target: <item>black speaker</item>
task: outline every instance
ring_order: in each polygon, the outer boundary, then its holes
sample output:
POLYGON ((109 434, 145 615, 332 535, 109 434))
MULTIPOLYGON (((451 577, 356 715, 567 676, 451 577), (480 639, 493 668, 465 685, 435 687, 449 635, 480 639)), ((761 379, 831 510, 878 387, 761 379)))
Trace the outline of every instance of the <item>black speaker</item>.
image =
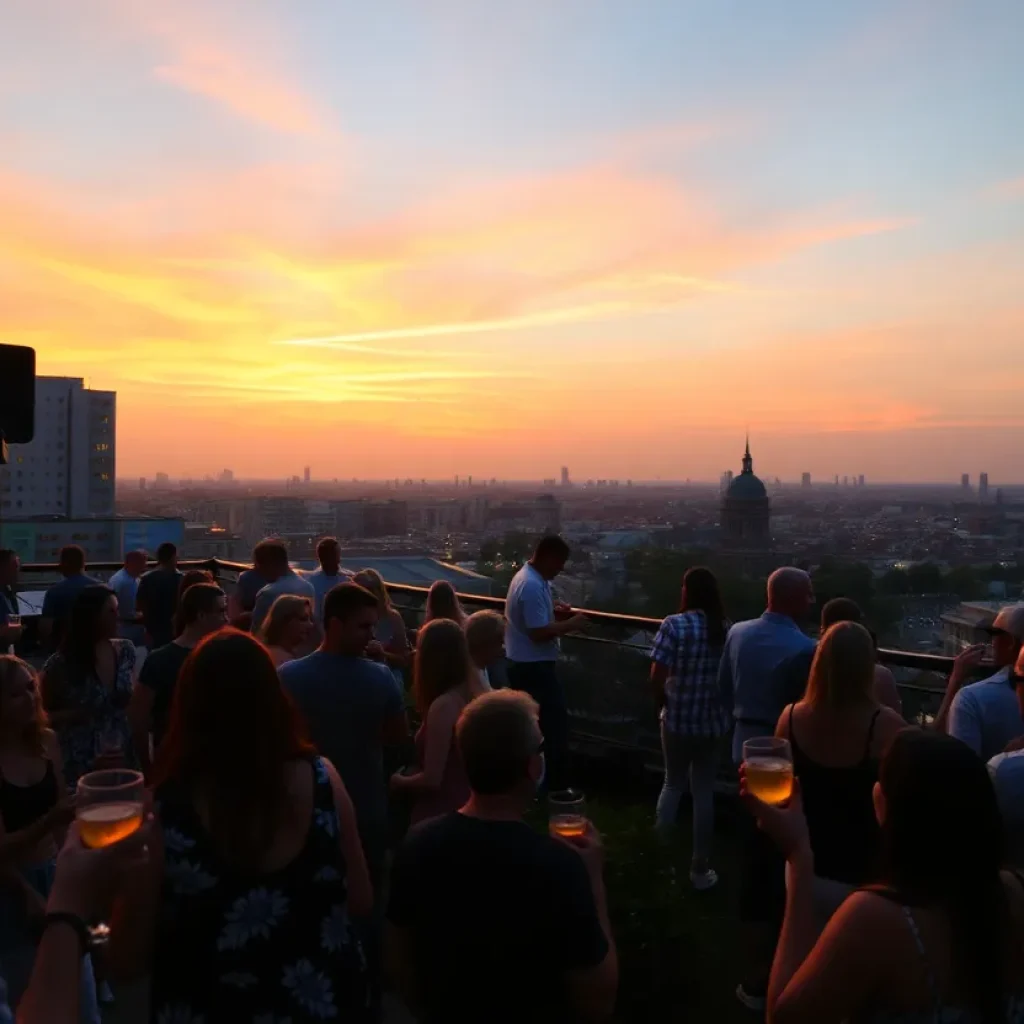
POLYGON ((10 443, 30 443, 34 436, 35 390, 35 373, 36 357, 35 350, 29 347, 0 344, 0 439, 10 443))

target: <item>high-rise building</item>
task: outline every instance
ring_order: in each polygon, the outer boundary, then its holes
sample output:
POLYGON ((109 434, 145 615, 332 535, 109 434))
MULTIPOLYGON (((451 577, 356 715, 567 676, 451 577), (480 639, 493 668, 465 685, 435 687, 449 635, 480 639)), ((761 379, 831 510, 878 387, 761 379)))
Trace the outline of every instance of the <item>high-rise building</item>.
POLYGON ((979 475, 978 495, 979 501, 985 502, 988 497, 989 483, 988 472, 984 472, 979 475))
POLYGON ((812 482, 811 473, 807 472, 803 472, 801 480, 801 486, 806 489, 810 488, 812 486, 812 482))
POLYGON ((865 485, 865 474, 859 474, 857 480, 857 486, 863 488, 865 485))
POLYGON ((0 467, 0 518, 51 515, 71 517, 110 516, 114 514, 116 393, 86 389, 82 378, 36 377, 35 431, 32 443, 9 445, 9 465, 0 467))
POLYGON ((561 469, 561 486, 565 487, 569 487, 571 482, 570 480, 570 476, 568 467, 564 466, 561 469))
POLYGON ((971 489, 970 481, 970 477, 968 473, 964 473, 961 477, 961 489, 966 492, 969 492, 971 489))
POLYGON ((845 488, 849 483, 849 479, 847 475, 844 475, 842 479, 842 484, 845 488))
POLYGON ((304 469, 303 479, 304 483, 308 485, 311 481, 311 467, 307 466, 304 469))
POLYGON ((720 490, 723 494, 727 492, 734 479, 734 474, 732 470, 726 470, 721 474, 720 481, 720 490))

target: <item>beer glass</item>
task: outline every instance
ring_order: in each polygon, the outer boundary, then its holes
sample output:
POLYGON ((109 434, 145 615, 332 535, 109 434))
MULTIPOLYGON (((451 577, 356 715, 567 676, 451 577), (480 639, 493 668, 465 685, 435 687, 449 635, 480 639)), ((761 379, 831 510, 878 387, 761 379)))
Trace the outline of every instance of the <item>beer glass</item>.
POLYGON ((567 839, 578 838, 586 833, 588 822, 585 811, 585 797, 580 791, 572 789, 550 793, 548 797, 549 819, 549 828, 552 833, 567 839))
POLYGON ((747 791, 765 803, 773 805, 784 805, 791 798, 793 787, 793 773, 792 754, 789 740, 777 737, 761 737, 747 740, 743 745, 743 760, 747 791))
POLYGON ((111 845, 132 834, 142 826, 145 795, 144 778, 140 772, 123 769, 108 769, 88 773, 79 778, 76 794, 76 816, 82 841, 88 847, 99 848, 111 845))

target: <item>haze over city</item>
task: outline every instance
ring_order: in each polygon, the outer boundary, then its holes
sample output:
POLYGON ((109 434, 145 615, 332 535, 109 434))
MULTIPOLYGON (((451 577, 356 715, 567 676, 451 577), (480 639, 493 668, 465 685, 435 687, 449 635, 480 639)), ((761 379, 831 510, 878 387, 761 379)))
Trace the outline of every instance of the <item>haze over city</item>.
POLYGON ((994 482, 1024 482, 1021 337, 1024 326, 1024 137, 1020 130, 1024 8, 1013 0, 760 5, 565 0, 511 4, 400 0, 375 5, 216 0, 142 4, 121 0, 7 0, 0 18, 0 341, 36 347, 39 374, 84 376, 91 387, 117 391, 118 474, 199 476, 231 465, 238 477, 288 477, 310 463, 321 478, 550 478, 568 463, 577 478, 706 479, 738 466, 748 425, 762 476, 864 474, 869 480, 946 481, 988 470, 994 482))

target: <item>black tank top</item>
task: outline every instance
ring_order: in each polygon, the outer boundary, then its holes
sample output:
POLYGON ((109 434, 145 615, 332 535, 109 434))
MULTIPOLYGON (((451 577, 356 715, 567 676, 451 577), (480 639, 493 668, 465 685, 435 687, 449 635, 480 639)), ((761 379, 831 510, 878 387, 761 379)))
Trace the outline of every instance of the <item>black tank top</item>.
POLYGON ((28 827, 45 815, 57 804, 59 796, 56 777, 52 761, 47 758, 45 775, 39 782, 26 786, 15 785, 0 776, 0 812, 6 833, 12 833, 28 827))
POLYGON ((871 720, 865 741, 863 758, 854 766, 834 767, 819 764, 802 751, 793 730, 793 706, 791 706, 787 727, 793 755, 794 771, 800 782, 803 803, 815 864, 815 875, 856 886, 874 881, 880 852, 881 834, 873 806, 872 791, 878 776, 878 761, 870 755, 873 732, 880 709, 876 710, 871 720))

